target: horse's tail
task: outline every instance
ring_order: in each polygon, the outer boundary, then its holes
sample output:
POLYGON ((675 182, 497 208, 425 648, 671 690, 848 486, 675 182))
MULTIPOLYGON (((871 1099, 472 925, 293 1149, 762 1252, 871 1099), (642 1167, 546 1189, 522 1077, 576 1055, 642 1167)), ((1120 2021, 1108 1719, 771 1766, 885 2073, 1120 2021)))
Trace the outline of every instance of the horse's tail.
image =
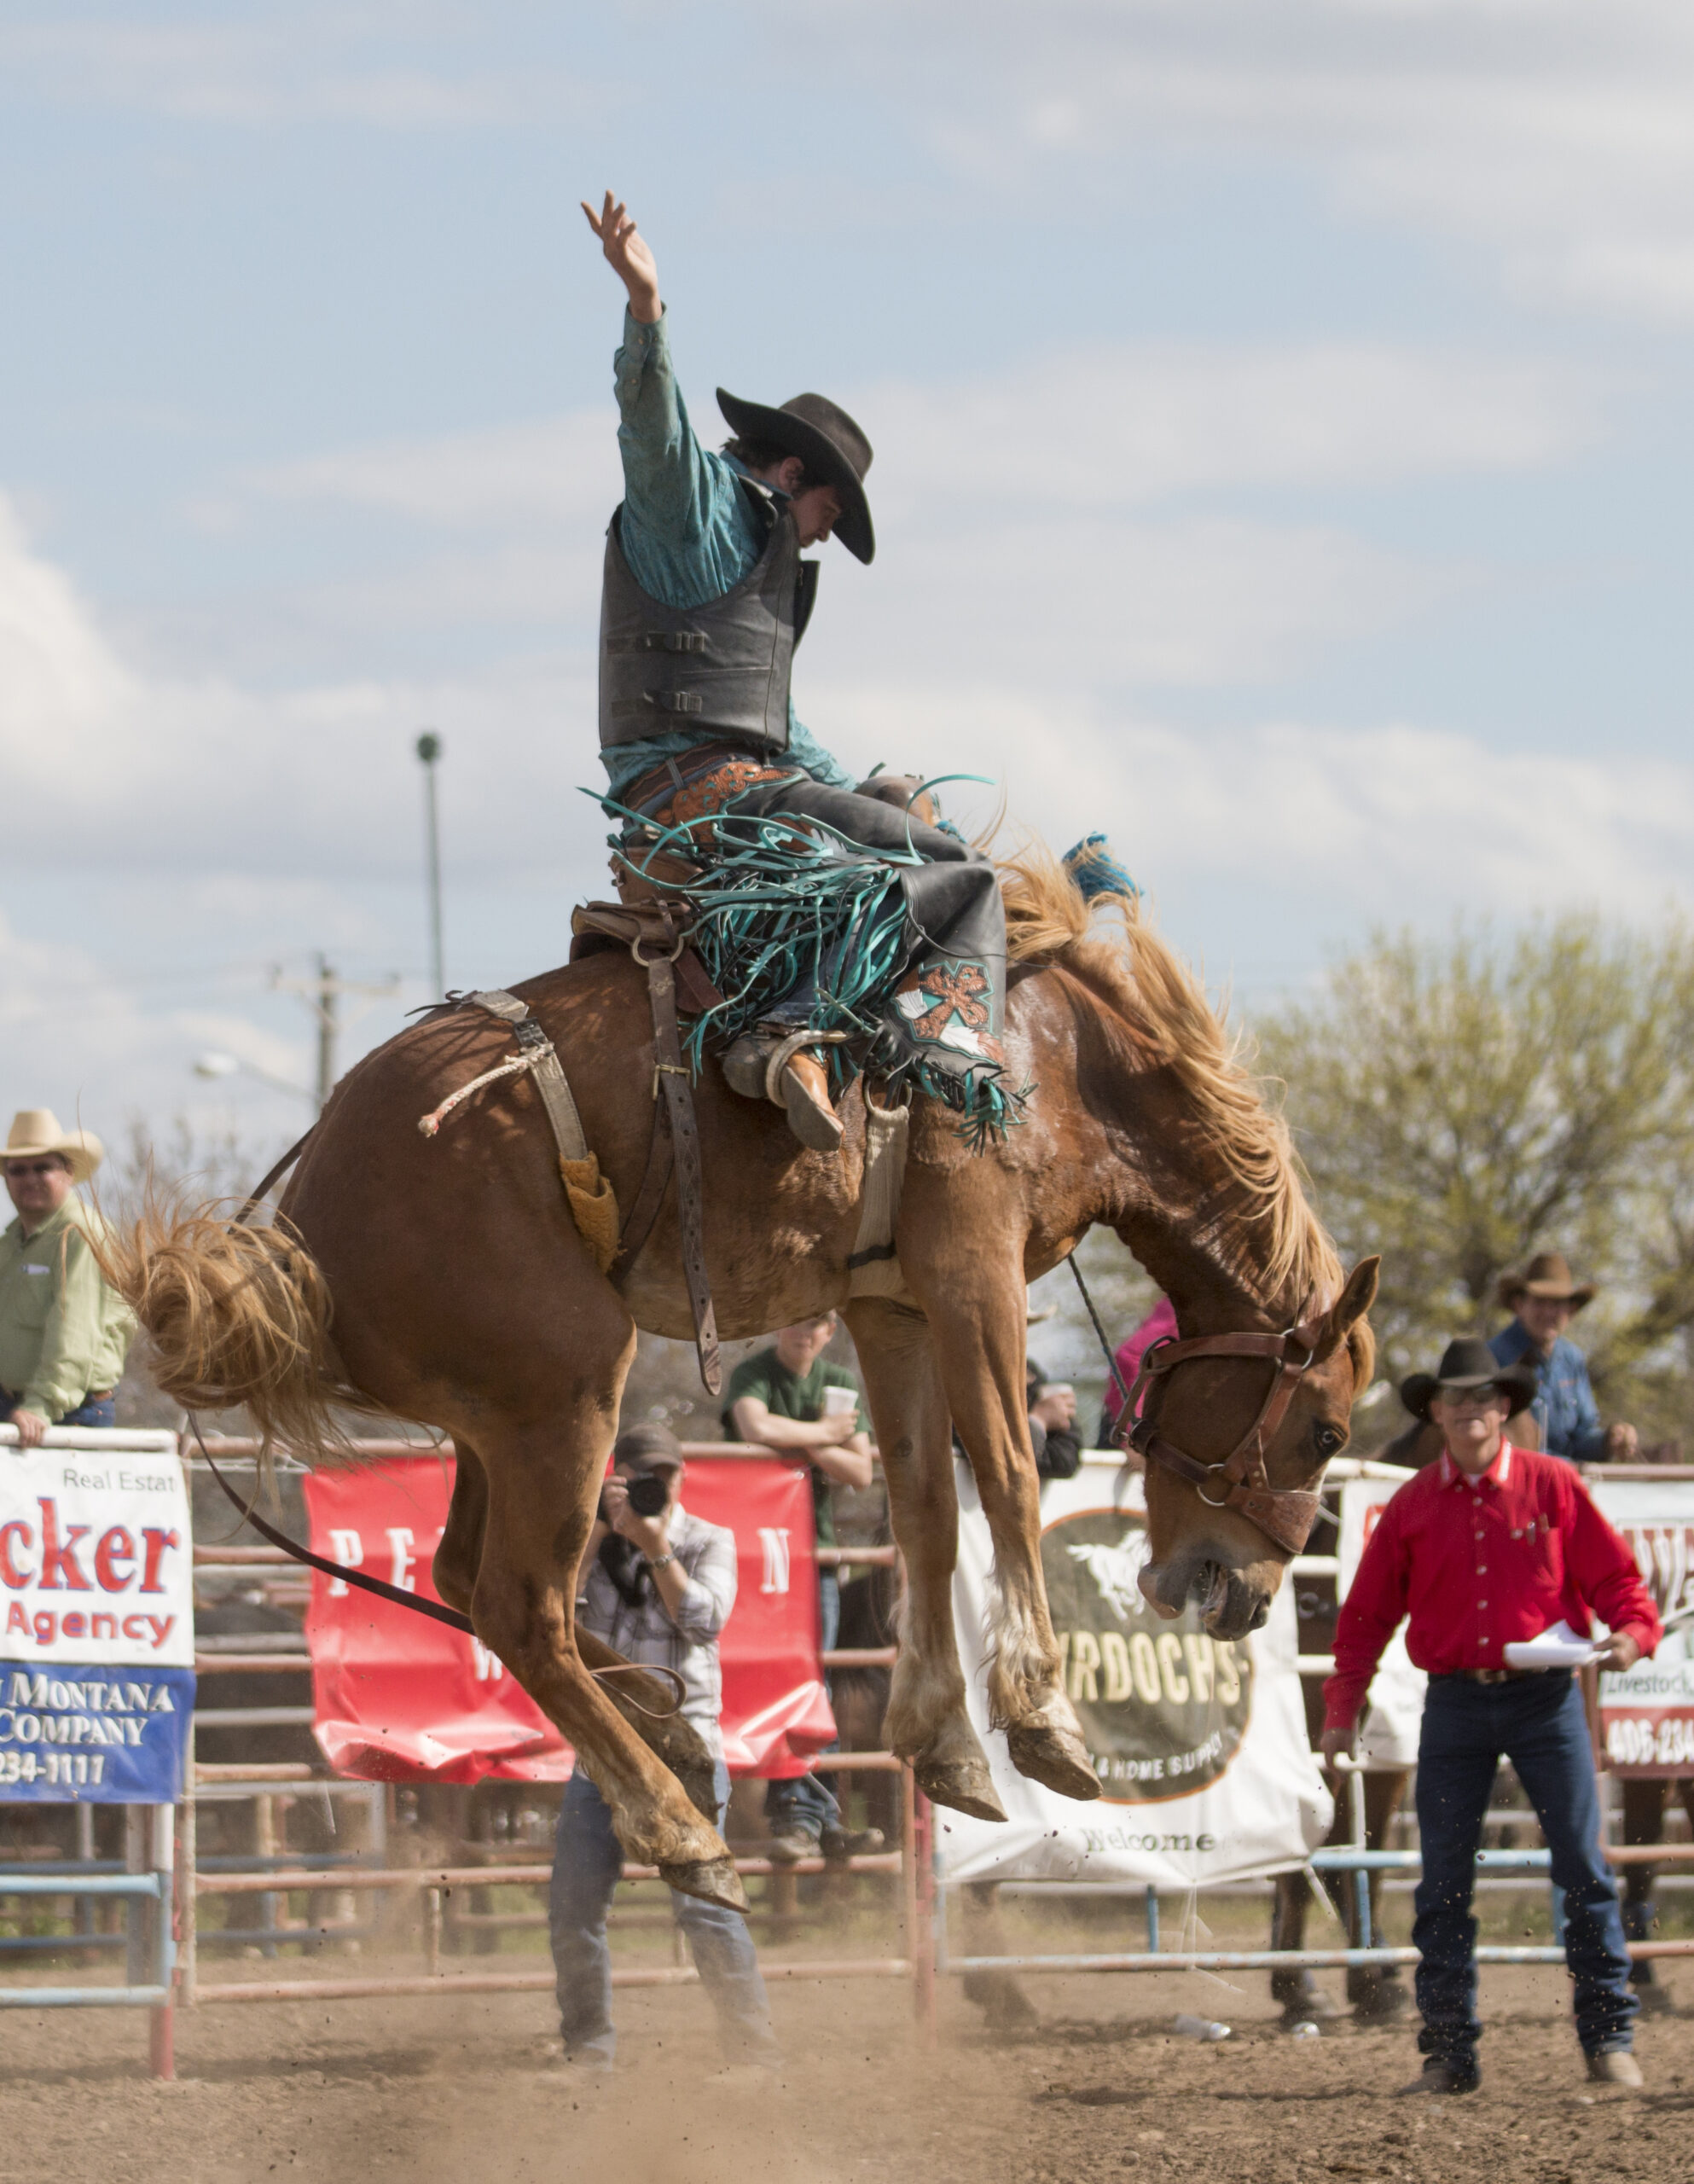
POLYGON ((329 1339, 332 1305, 328 1281, 302 1242, 285 1224, 258 1228, 234 1223, 212 1206, 193 1211, 150 1202, 136 1221, 92 1240, 107 1279, 127 1301, 151 1341, 151 1374, 161 1390, 191 1411, 246 1408, 267 1447, 279 1442, 304 1454, 342 1440, 331 1402, 368 1407, 343 1381, 329 1339))

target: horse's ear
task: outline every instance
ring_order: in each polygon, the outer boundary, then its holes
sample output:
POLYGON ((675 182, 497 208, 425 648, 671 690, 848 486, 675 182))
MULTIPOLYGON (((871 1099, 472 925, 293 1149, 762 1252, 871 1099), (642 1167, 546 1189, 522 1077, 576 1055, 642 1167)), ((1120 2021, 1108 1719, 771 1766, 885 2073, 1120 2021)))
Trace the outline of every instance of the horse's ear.
POLYGON ((1377 1295, 1381 1260, 1374 1254, 1361 1260, 1349 1276, 1339 1298, 1328 1315, 1317 1350, 1320 1357, 1332 1355, 1368 1311, 1377 1295))

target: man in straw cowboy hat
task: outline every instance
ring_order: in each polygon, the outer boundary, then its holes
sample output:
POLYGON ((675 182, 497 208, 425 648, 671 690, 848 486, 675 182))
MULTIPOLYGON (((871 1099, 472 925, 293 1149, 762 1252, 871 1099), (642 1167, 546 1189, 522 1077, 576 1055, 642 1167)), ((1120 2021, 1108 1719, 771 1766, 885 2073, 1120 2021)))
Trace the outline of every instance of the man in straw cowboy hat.
POLYGON ((1604 1857, 1597 1774, 1581 1691, 1570 1666, 1552 1657, 1526 1666, 1508 1653, 1563 1624, 1582 1641, 1594 1609, 1610 1630, 1597 1658, 1620 1671, 1656 1648, 1662 1626, 1627 1546, 1595 1507, 1570 1464, 1507 1443, 1504 1424, 1533 1394, 1535 1376, 1524 1364, 1500 1366, 1480 1339, 1451 1342, 1436 1374, 1413 1374, 1401 1388, 1407 1409, 1434 1421, 1444 1438, 1444 1454, 1410 1478, 1383 1509, 1337 1620, 1321 1749, 1328 1758, 1351 1752, 1360 1711, 1382 1653, 1405 1616, 1410 1658, 1430 1676, 1419 1740, 1416 1797, 1423 1866, 1413 1927, 1424 2075, 1409 2090, 1459 2094, 1476 2088, 1477 1997, 1472 1898, 1476 1855, 1500 1756, 1508 1757, 1538 1815, 1551 1855, 1551 1879, 1565 1896, 1565 1955, 1573 1982, 1576 2027, 1591 2079, 1633 2088, 1643 2082, 1631 2051, 1637 2006, 1614 1877, 1604 1857))
POLYGON ((6 1185, 18 1216, 0 1236, 0 1420, 15 1426, 20 1447, 38 1447, 49 1426, 110 1426, 114 1421, 113 1395, 136 1324, 128 1307, 102 1278, 88 1240, 102 1228, 100 1216, 73 1194, 103 1159, 103 1147, 90 1132, 63 1130, 50 1109, 20 1111, 15 1117, 3 1156, 6 1185))
POLYGON ((1563 1254, 1546 1252, 1533 1258, 1523 1272, 1503 1275, 1497 1291, 1498 1304, 1516 1315, 1511 1323, 1493 1338, 1488 1347, 1499 1364, 1527 1366, 1537 1377, 1532 1405, 1542 1432, 1542 1444, 1546 1452, 1576 1462, 1634 1460, 1639 1443, 1634 1426, 1621 1422, 1603 1426, 1582 1352, 1565 1337, 1564 1329, 1596 1294, 1594 1284, 1576 1284, 1563 1254))
MULTIPOLYGON (((599 720, 609 801, 625 820, 624 851, 637 862, 669 828, 692 826, 693 843, 725 812, 734 815, 737 843, 794 845, 803 824, 868 868, 878 903, 899 912, 894 996, 876 1011, 874 1065, 888 1076, 906 1076, 973 1122, 996 1128, 1016 1118, 1018 1096, 1001 1086, 1006 941, 1003 909, 993 864, 961 840, 876 793, 856 793, 853 778, 803 728, 789 697, 792 660, 812 613, 819 570, 800 551, 835 537, 862 564, 872 561, 875 540, 864 484, 873 449, 856 421, 827 397, 806 392, 774 408, 718 392, 718 404, 734 435, 719 454, 699 444, 674 375, 653 253, 610 190, 600 212, 582 207, 629 299, 614 369, 625 494, 609 526, 603 578, 599 720)), ((728 1047, 722 1066, 734 1090, 781 1104, 803 1144, 828 1152, 842 1141, 819 1040, 805 1041, 821 996, 803 980, 728 1047)))

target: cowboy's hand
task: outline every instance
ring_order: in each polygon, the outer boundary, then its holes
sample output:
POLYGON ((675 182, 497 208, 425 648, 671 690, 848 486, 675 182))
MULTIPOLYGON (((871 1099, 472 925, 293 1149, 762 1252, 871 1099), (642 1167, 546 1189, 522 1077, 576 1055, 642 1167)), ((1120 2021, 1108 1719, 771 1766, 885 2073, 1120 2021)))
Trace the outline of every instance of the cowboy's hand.
POLYGON ((662 314, 655 259, 624 204, 614 200, 613 194, 607 189, 598 217, 584 200, 582 207, 591 228, 600 241, 605 257, 626 287, 633 315, 643 323, 655 323, 662 314))
POLYGON ((32 1449, 40 1446, 48 1430, 49 1420, 27 1409, 20 1408, 13 1411, 9 1422, 16 1428, 19 1448, 32 1449))
POLYGON ((1642 1657, 1642 1650, 1637 1640, 1626 1630, 1620 1630, 1610 1635, 1598 1649, 1597 1664, 1613 1671, 1621 1673, 1632 1668, 1642 1657))
POLYGON ((1331 1763, 1339 1757, 1354 1756, 1356 1732, 1356 1723, 1341 1727, 1326 1727, 1321 1735, 1320 1750, 1324 1761, 1331 1763))
POLYGON ((1610 1461, 1628 1462, 1635 1461, 1639 1453, 1639 1436, 1637 1429, 1631 1424, 1619 1421, 1606 1428, 1604 1443, 1606 1459, 1610 1461))

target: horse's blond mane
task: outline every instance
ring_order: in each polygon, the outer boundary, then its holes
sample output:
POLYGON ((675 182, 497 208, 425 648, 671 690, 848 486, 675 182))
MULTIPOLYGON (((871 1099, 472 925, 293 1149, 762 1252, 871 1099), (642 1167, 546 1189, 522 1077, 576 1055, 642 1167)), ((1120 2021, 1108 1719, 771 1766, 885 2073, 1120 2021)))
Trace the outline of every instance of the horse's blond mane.
POLYGON ((1331 1304, 1342 1287, 1343 1270, 1335 1251, 1308 1203, 1289 1133, 1281 1115, 1267 1106, 1262 1086, 1245 1065, 1243 1050, 1186 964, 1144 920, 1135 900, 1117 894, 1088 903, 1058 860, 1041 845, 1032 842, 999 863, 1012 963, 1049 962, 1071 973, 1131 1028, 1137 1040, 1175 1074, 1193 1101, 1209 1139, 1242 1189, 1239 1230, 1268 1298, 1291 1291, 1331 1304))

